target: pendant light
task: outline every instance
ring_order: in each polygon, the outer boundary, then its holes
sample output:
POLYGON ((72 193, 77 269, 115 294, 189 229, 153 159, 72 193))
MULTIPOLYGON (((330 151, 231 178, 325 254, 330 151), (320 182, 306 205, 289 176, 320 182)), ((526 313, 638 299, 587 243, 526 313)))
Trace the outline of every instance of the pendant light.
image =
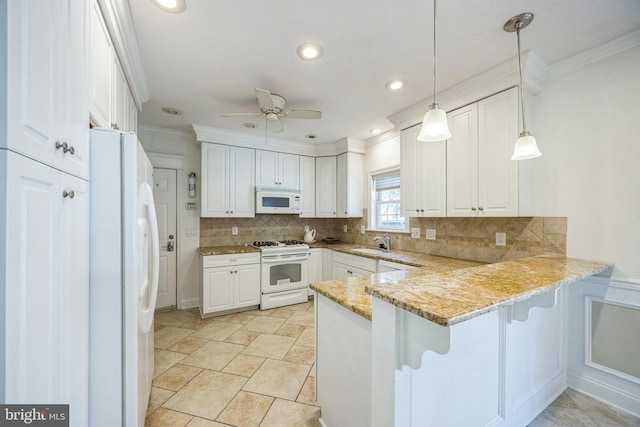
POLYGON ((535 138, 529 132, 526 127, 525 107, 524 96, 524 88, 522 68, 520 38, 520 30, 525 28, 533 21, 534 14, 526 12, 513 17, 506 22, 503 27, 506 32, 516 32, 517 36, 518 59, 520 84, 519 86, 522 115, 522 123, 523 127, 518 139, 516 140, 513 154, 511 160, 523 160, 536 158, 542 156, 538 148, 535 138))
POLYGON ((441 109, 436 97, 437 92, 436 88, 437 76, 437 55, 436 32, 436 4, 437 0, 434 0, 434 29, 433 70, 433 87, 434 85, 433 101, 425 115, 422 124, 421 130, 416 140, 427 142, 433 142, 442 141, 450 138, 451 134, 448 127, 446 112, 441 109))

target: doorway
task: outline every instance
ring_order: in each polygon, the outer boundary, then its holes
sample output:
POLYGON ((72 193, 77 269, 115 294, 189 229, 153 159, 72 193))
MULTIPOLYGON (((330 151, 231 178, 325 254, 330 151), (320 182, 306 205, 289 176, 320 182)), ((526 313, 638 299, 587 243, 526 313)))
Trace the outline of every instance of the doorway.
POLYGON ((153 175, 153 193, 157 215, 160 246, 160 266, 156 310, 176 308, 177 274, 177 224, 177 173, 175 169, 154 168, 153 175))

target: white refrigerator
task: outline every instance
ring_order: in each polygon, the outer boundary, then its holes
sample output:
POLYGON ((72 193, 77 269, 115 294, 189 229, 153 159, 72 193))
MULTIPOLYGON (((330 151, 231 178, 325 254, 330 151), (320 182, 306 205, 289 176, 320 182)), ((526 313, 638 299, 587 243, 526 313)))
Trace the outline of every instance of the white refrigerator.
POLYGON ((90 253, 89 324, 89 425, 93 427, 143 427, 150 393, 153 370, 153 318, 157 294, 159 242, 152 188, 152 167, 135 134, 108 129, 92 129, 90 141, 90 195, 90 253))

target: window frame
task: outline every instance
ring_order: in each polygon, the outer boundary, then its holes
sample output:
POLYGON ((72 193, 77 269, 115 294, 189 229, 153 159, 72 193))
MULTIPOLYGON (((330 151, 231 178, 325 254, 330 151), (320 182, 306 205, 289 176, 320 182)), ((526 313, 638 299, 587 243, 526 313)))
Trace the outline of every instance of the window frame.
MULTIPOLYGON (((370 203, 369 210, 369 230, 378 231, 404 233, 409 233, 409 218, 402 215, 401 206, 401 198, 398 199, 399 205, 399 217, 404 219, 404 227, 384 228, 379 226, 378 221, 378 204, 376 186, 376 179, 386 176, 398 175, 400 178, 400 169, 397 165, 396 167, 372 171, 369 172, 370 203)), ((402 182, 400 180, 400 185, 397 189, 401 192, 402 182)))

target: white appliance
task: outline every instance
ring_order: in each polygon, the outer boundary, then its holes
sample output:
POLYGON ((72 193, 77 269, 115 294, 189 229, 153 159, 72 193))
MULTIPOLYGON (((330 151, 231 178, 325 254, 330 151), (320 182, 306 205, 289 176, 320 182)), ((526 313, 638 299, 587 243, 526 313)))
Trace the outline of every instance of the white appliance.
POLYGON ((256 187, 256 213, 283 214, 299 214, 301 211, 301 194, 300 190, 294 189, 263 187, 256 187))
POLYGON ((283 241, 272 241, 254 242, 253 246, 261 248, 261 298, 260 309, 264 310, 294 304, 302 303, 308 301, 308 268, 309 246, 300 241, 294 240, 285 240, 283 241))
POLYGON ((96 427, 104 426, 143 427, 150 392, 153 369, 153 318, 156 300, 159 268, 159 244, 156 216, 152 190, 152 167, 135 134, 106 129, 92 129, 90 143, 91 154, 90 175, 90 279, 89 296, 90 302, 89 383, 89 425, 96 427))

